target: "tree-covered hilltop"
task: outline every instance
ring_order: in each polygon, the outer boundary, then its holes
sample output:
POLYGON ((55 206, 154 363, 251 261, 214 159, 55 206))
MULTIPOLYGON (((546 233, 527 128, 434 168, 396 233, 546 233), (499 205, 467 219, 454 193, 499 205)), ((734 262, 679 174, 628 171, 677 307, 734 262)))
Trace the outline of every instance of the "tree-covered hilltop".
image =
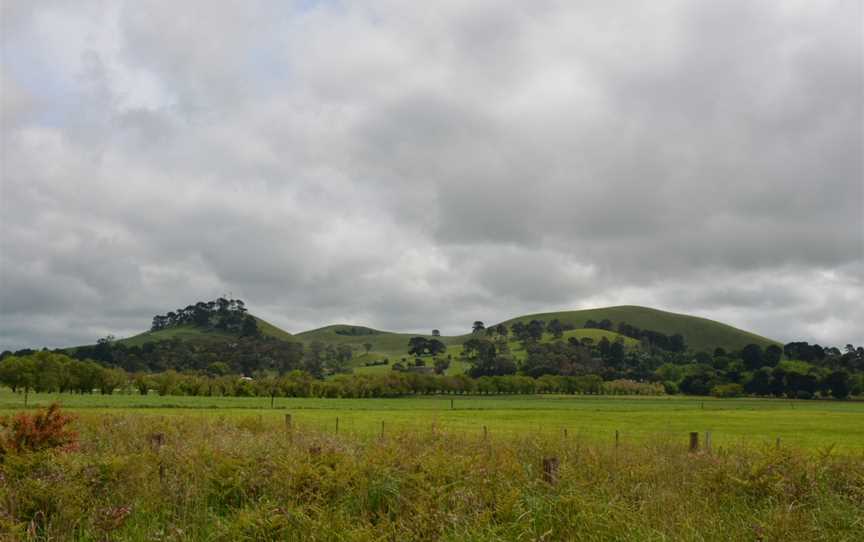
POLYGON ((190 325, 207 330, 217 330, 240 334, 244 336, 257 336, 259 332, 256 318, 249 315, 244 302, 239 299, 227 299, 221 297, 215 300, 205 302, 200 300, 194 304, 171 311, 163 315, 157 315, 153 317, 150 331, 154 332, 184 325, 190 325))

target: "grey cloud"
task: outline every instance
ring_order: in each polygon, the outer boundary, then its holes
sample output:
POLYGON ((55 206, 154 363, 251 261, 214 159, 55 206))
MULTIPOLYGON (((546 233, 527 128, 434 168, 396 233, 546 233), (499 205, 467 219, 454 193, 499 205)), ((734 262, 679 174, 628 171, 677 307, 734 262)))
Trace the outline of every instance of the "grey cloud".
POLYGON ((244 4, 134 2, 105 4, 3 3, 9 64, 2 67, 3 159, 0 199, 0 348, 83 343, 105 333, 128 334, 147 326, 153 313, 232 291, 263 316, 294 331, 342 320, 400 330, 436 328, 461 333, 472 320, 498 321, 523 312, 614 303, 636 303, 698 313, 779 338, 862 343, 860 298, 864 297, 864 126, 860 5, 856 3, 716 2, 614 3, 437 2, 434 7, 388 2, 292 6, 264 1, 244 4), (31 60, 44 74, 21 70, 31 60))

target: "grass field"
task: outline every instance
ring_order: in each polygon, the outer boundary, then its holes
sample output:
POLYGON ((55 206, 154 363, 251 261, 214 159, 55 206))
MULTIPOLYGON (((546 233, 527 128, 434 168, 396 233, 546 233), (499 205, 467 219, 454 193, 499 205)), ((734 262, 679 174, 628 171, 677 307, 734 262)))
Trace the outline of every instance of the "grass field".
MULTIPOLYGON (((261 398, 116 395, 80 395, 30 394, 30 406, 45 406, 55 401, 86 418, 112 413, 136 413, 159 416, 204 418, 219 417, 252 417, 274 427, 281 426, 285 413, 291 413, 296 424, 320 431, 334 431, 338 417, 341 431, 361 435, 378 435, 383 420, 386 429, 421 432, 437 429, 479 436, 485 425, 490 435, 560 434, 566 429, 570 438, 610 442, 617 430, 622 440, 640 442, 659 436, 684 441, 690 431, 711 432, 713 442, 719 446, 775 444, 779 436, 783 445, 817 450, 835 446, 837 450, 864 452, 864 402, 846 401, 796 401, 765 399, 724 399, 681 397, 623 397, 546 395, 530 396, 436 396, 390 399, 348 399, 276 398, 272 409, 269 398, 261 398)), ((4 388, 0 393, 0 413, 9 413, 23 407, 23 397, 4 388)))
MULTIPOLYGON (((280 405, 291 410, 269 410, 258 400, 111 397, 79 397, 66 403, 77 416, 78 446, 71 452, 38 451, 0 455, 0 540, 19 541, 425 541, 718 541, 860 541, 864 516, 864 456, 860 452, 860 405, 849 403, 796 405, 795 410, 773 401, 706 402, 705 411, 693 400, 520 398, 457 398, 455 411, 441 398, 393 400, 284 400, 280 405), (732 431, 736 419, 745 437, 733 445, 726 432, 710 452, 689 453, 683 430, 711 424, 732 431), (763 434, 797 418, 809 451, 787 442, 780 447, 762 444, 763 434), (852 429, 845 453, 827 449, 827 443, 852 429), (599 431, 593 434, 559 430, 566 420, 599 431), (651 436, 636 433, 636 427, 648 423, 662 431, 651 436), (626 427, 616 445, 611 430, 626 427), (287 411, 294 417, 290 431, 283 421, 287 411), (480 422, 489 424, 488 436, 478 430, 480 422), (169 400, 187 408, 168 408, 169 400)), ((4 409, 18 399, 4 394, 4 409)))

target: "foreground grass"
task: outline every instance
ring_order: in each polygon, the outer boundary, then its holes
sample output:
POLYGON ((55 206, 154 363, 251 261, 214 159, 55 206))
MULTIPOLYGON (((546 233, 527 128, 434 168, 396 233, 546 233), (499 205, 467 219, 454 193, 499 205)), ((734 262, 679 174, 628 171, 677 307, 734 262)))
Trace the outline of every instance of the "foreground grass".
POLYGON ((82 437, 79 452, 7 455, 0 464, 0 536, 4 540, 454 540, 749 540, 860 540, 864 521, 864 456, 802 453, 790 447, 743 446, 692 455, 680 441, 649 437, 637 443, 592 445, 564 435, 472 436, 446 430, 387 431, 384 436, 335 434, 295 426, 290 432, 277 420, 247 412, 245 416, 172 416, 82 411, 76 425, 82 437), (552 457, 560 461, 556 484, 543 480, 542 459, 552 457), (164 434, 164 446, 153 445, 150 435, 164 434))
MULTIPOLYGON (((433 426, 472 435, 480 434, 484 427, 493 435, 558 434, 566 430, 575 438, 602 443, 612 442, 616 430, 623 441, 639 442, 660 435, 681 441, 691 431, 710 431, 717 446, 755 445, 775 442, 779 436, 782 444, 817 451, 833 446, 839 451, 861 453, 864 449, 864 401, 797 401, 762 399, 706 399, 687 397, 614 397, 592 396, 429 396, 392 399, 348 399, 276 398, 272 410, 269 398, 197 397, 172 396, 36 394, 30 397, 30 405, 44 406, 58 400, 67 409, 83 413, 124 413, 143 412, 173 417, 188 416, 205 419, 217 416, 237 417, 260 416, 269 423, 279 424, 286 413, 291 413, 296 424, 320 432, 334 432, 338 417, 341 431, 360 435, 378 435, 382 421, 389 427, 404 431, 427 431, 433 426)), ((21 409, 23 396, 0 389, 0 414, 21 409)))

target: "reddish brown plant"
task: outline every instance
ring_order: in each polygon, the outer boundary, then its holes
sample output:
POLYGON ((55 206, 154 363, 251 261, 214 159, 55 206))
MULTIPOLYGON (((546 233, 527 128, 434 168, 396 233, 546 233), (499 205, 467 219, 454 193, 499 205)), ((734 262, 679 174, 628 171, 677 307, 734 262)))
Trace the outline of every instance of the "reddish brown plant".
POLYGON ((16 453, 21 453, 53 449, 58 449, 62 451, 69 451, 77 449, 78 439, 78 434, 67 426, 76 418, 61 412, 59 404, 55 403, 45 409, 41 409, 32 415, 22 412, 10 417, 0 417, 0 455, 11 452, 16 453))

